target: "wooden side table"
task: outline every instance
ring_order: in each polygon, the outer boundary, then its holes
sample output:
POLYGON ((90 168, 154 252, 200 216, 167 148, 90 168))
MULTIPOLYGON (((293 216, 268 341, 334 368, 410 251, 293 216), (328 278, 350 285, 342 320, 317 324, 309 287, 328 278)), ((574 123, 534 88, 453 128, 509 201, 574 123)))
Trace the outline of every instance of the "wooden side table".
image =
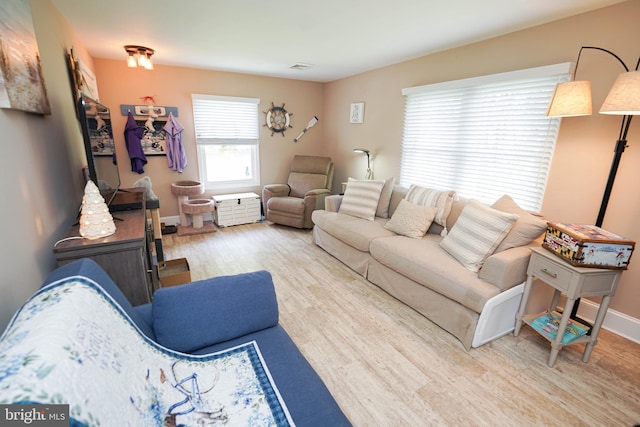
POLYGON ((525 314, 526 307, 534 278, 538 278, 555 289, 549 311, 555 311, 562 292, 566 295, 566 301, 555 340, 541 334, 551 342, 551 352, 547 363, 549 367, 553 367, 559 352, 563 346, 562 342, 563 334, 567 326, 576 299, 591 296, 603 296, 591 333, 578 338, 564 345, 582 344, 587 343, 581 360, 586 363, 589 359, 592 351, 597 342, 597 337, 607 311, 611 299, 615 292, 623 270, 601 269, 577 267, 565 262, 557 256, 542 248, 533 248, 527 272, 528 276, 519 310, 516 316, 514 335, 518 336, 523 323, 529 324, 543 313, 525 314))

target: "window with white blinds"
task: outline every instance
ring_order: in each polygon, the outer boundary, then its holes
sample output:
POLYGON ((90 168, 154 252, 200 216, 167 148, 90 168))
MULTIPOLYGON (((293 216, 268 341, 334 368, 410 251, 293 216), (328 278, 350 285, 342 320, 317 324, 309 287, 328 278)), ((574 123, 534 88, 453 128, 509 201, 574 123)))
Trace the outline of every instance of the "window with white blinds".
POLYGON ((474 198, 489 205, 505 194, 509 194, 520 206, 528 210, 539 211, 541 206, 561 119, 544 116, 557 83, 570 80, 570 63, 550 66, 404 89, 402 93, 406 98, 401 163, 400 185, 418 184, 436 189, 455 190, 462 198, 474 198))
POLYGON ((260 100, 256 98, 246 98, 193 94, 192 99, 200 178, 208 189, 218 189, 256 186, 260 185, 259 172, 259 120, 258 107, 260 100))

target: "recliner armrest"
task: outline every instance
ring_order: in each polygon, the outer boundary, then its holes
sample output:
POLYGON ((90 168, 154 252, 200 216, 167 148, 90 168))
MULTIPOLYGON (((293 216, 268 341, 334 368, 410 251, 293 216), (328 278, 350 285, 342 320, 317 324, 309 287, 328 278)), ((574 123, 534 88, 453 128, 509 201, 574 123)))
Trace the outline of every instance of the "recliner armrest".
POLYGON ((290 187, 286 184, 269 184, 264 186, 263 192, 270 192, 269 197, 285 197, 289 195, 290 191, 290 187))
POLYGON ((341 195, 330 195, 325 198, 325 210, 331 212, 338 212, 343 198, 345 196, 341 195))
POLYGON ((312 189, 314 190, 310 190, 305 193, 305 197, 309 196, 318 195, 328 195, 330 194, 330 190, 326 189, 312 189))
POLYGON ((527 270, 531 251, 529 246, 522 246, 513 248, 494 254, 487 258, 482 268, 478 274, 479 278, 492 284, 502 291, 506 290, 525 281, 527 276, 527 270))

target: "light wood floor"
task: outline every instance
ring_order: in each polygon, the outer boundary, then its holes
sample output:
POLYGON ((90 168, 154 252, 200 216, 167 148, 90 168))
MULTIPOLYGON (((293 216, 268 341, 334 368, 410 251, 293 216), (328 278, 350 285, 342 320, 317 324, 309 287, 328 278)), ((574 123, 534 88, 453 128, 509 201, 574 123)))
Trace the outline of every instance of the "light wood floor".
POLYGON ((312 243, 311 232, 264 223, 221 228, 217 233, 180 237, 175 234, 163 236, 166 259, 187 257, 193 280, 263 269, 270 271, 273 276, 279 303, 281 323, 324 381, 347 416, 355 426, 430 426, 434 425, 513 426, 631 426, 640 422, 640 345, 603 330, 588 364, 581 362, 583 345, 564 347, 553 369, 546 365, 550 344, 525 326, 519 336, 508 335, 467 353, 456 339, 422 316, 368 282, 312 243))

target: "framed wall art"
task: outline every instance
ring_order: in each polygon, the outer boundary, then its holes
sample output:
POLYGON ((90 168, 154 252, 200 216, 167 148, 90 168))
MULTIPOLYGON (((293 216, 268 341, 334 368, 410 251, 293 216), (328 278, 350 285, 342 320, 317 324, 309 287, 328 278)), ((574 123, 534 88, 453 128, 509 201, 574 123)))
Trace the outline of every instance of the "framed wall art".
POLYGON ((6 108, 47 115, 52 114, 42 73, 40 57, 32 18, 29 0, 16 0, 0 2, 0 65, 0 108, 6 108))
POLYGON ((364 108, 365 104, 363 102, 361 103, 353 103, 351 104, 350 113, 350 123, 363 123, 364 119, 364 108))

